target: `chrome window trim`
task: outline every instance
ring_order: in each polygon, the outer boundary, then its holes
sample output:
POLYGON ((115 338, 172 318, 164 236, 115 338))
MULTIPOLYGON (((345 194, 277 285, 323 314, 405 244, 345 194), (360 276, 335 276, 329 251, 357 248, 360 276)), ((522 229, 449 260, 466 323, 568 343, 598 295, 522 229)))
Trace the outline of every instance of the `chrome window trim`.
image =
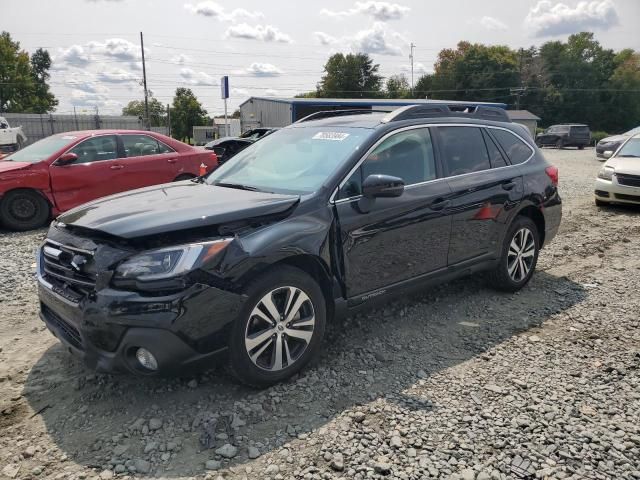
POLYGON ((437 127, 445 127, 449 126, 456 127, 471 127, 503 130, 513 135, 524 143, 531 150, 531 154, 524 162, 486 170, 439 178, 405 186, 406 189, 413 188, 438 181, 478 174, 485 171, 493 171, 525 165, 534 157, 536 152, 534 148, 520 135, 507 128, 490 125, 459 123, 435 123, 431 124, 425 124, 408 126, 389 132, 382 137, 363 154, 356 164, 341 181, 330 196, 329 203, 335 205, 361 199, 362 195, 336 200, 337 194, 351 176, 374 150, 384 141, 388 138, 394 135, 405 131, 424 128, 437 127))

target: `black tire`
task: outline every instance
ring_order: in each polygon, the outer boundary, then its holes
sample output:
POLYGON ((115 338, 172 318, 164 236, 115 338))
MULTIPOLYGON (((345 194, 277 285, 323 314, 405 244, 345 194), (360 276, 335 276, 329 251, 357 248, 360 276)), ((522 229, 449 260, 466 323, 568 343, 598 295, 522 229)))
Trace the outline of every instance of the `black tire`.
POLYGON ((578 150, 584 150, 585 148, 585 146, 578 146, 578 150))
POLYGON ((37 192, 32 190, 14 190, 6 194, 2 199, 0 206, 0 218, 4 226, 12 230, 23 231, 35 229, 41 227, 46 224, 49 219, 51 214, 49 205, 45 198, 37 192))
MULTIPOLYGON (((229 344, 230 372, 242 383, 257 388, 263 388, 282 381, 298 372, 317 356, 322 344, 326 322, 326 307, 324 295, 320 287, 308 274, 297 268, 283 265, 274 268, 255 279, 246 289, 247 300, 231 329, 229 344), (304 318, 296 313, 297 318, 288 323, 283 319, 288 299, 281 296, 287 296, 286 287, 292 287, 306 294, 307 298, 299 310, 308 309, 304 318), (251 316, 267 296, 277 307, 282 316, 271 326, 257 315, 251 316), (314 326, 304 326, 302 330, 292 330, 308 333, 310 327, 312 333, 306 346, 302 347, 303 340, 287 335, 290 324, 308 322, 313 313, 314 326), (266 340, 249 349, 245 342, 267 334, 266 340), (281 368, 276 370, 276 346, 279 342, 281 350, 281 368), (287 352, 291 352, 292 363, 288 365, 287 352), (272 364, 259 366, 261 362, 267 362, 267 356, 272 364), (251 358, 249 352, 253 353, 256 363, 251 358), (263 354, 257 354, 263 349, 263 354)), ((298 297, 293 297, 291 306, 295 306, 298 297)), ((267 312, 262 307, 261 312, 267 312)))
MULTIPOLYGON (((499 290, 510 292, 516 292, 525 286, 529 281, 534 273, 540 248, 540 236, 537 226, 529 217, 521 216, 517 216, 507 230, 502 248, 500 260, 498 266, 488 274, 488 280, 493 287, 499 290), (510 273, 510 266, 514 264, 509 260, 514 256, 512 253, 512 242, 518 242, 518 236, 523 230, 527 230, 530 234, 533 241, 533 252, 530 265, 527 257, 522 256, 522 261, 529 267, 525 275, 520 278, 513 277, 519 277, 518 272, 523 273, 522 267, 517 265, 512 273, 510 273)), ((531 250, 527 246, 529 242, 525 242, 522 250, 527 253, 531 250)), ((519 256, 514 260, 517 264, 519 258, 519 256)))
POLYGON ((598 207, 605 207, 609 206, 609 202, 603 201, 596 198, 595 201, 595 205, 598 207))
POLYGON ((556 148, 560 149, 564 148, 564 141, 562 139, 558 139, 555 144, 556 148))
POLYGON ((195 178, 195 176, 191 174, 179 174, 174 180, 174 182, 189 180, 195 178))

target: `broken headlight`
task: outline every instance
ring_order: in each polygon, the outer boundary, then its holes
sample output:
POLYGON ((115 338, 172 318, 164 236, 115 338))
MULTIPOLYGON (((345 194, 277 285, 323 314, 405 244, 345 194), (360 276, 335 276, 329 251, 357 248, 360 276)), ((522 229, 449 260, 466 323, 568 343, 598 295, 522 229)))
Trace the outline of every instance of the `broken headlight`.
POLYGON ((197 243, 152 250, 138 254, 127 259, 116 267, 114 280, 135 280, 146 281, 161 280, 180 276, 198 267, 219 253, 234 239, 226 238, 209 242, 197 243))

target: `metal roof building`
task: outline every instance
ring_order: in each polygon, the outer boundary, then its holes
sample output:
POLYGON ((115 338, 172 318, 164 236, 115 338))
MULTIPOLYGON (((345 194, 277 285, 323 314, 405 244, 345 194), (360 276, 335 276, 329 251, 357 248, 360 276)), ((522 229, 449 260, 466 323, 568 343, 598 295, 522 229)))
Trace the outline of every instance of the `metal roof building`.
POLYGON ((536 134, 537 124, 541 119, 537 116, 530 112, 526 110, 508 110, 507 113, 512 122, 521 124, 528 128, 533 138, 535 138, 536 134))
POLYGON ((319 111, 352 109, 365 110, 377 110, 392 111, 399 107, 423 103, 445 103, 449 105, 471 106, 484 105, 497 107, 506 109, 506 104, 502 103, 468 102, 416 99, 342 99, 320 98, 288 98, 266 97, 251 97, 240 105, 242 131, 258 127, 284 127, 311 114, 319 111))

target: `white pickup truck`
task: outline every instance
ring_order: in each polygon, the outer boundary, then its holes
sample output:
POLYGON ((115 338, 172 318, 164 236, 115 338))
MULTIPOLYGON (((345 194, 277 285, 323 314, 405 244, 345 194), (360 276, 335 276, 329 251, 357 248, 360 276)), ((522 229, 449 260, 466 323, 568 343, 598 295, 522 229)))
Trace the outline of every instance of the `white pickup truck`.
POLYGON ((21 127, 17 127, 11 128, 8 122, 5 118, 0 116, 0 159, 5 156, 19 150, 26 143, 27 137, 23 132, 21 127))

